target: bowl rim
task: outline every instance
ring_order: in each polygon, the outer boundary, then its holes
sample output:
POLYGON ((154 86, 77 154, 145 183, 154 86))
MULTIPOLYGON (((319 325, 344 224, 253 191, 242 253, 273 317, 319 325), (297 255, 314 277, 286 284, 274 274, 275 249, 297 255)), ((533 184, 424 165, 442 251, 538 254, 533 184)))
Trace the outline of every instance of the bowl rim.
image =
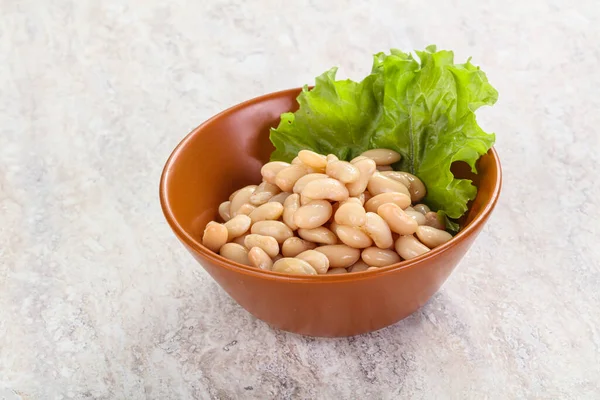
POLYGON ((159 187, 159 194, 162 211, 171 228, 180 241, 205 260, 232 271, 253 276, 259 278, 291 283, 302 282, 316 284, 343 282, 350 280, 357 280, 368 279, 395 272, 395 271, 418 267, 431 259, 439 257, 446 252, 457 246, 470 235, 474 234, 478 227, 485 222, 495 207, 499 197, 502 185, 502 171, 498 155, 493 146, 489 151, 497 171, 497 178, 490 198, 481 212, 449 241, 420 256, 384 267, 380 267, 376 270, 344 274, 302 275, 291 275, 277 272, 262 270, 235 262, 229 260, 203 246, 199 239, 187 233, 183 227, 179 224, 172 210, 167 193, 170 175, 179 156, 189 144, 192 139, 214 121, 248 106, 278 97, 284 97, 299 92, 303 89, 299 87, 270 93, 256 97, 233 106, 213 116, 188 133, 178 144, 172 152, 166 162, 162 172, 159 187))

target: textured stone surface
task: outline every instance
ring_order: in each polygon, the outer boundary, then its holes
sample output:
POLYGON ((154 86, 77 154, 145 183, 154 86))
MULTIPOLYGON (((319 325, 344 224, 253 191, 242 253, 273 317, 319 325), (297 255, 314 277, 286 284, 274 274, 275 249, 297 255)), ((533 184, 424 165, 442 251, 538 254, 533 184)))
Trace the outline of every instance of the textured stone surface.
POLYGON ((600 10, 596 0, 418 1, 178 1, 140 0, 74 1, 0 0, 0 399, 132 399, 335 398, 496 399, 519 398, 576 399, 599 398, 600 360, 600 211, 599 164, 600 89, 600 10), (498 105, 481 113, 483 127, 498 133, 497 148, 504 165, 505 187, 496 212, 470 252, 437 295, 419 312, 394 326, 369 335, 343 339, 312 339, 273 330, 238 307, 187 254, 164 222, 157 198, 158 178, 169 152, 188 131, 218 111, 259 94, 307 83, 330 66, 341 65, 341 75, 359 79, 370 68, 370 54, 391 47, 420 48, 430 43, 455 50, 459 60, 472 55, 501 93, 498 105))

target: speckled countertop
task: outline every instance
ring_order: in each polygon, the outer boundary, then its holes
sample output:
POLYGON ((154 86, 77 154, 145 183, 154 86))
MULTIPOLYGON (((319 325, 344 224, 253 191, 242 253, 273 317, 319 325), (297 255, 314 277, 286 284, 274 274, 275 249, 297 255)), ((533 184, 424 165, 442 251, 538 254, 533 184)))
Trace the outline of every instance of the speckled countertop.
POLYGON ((600 397, 600 186, 599 182, 600 70, 600 10, 596 0, 418 1, 202 1, 0 1, 0 399, 310 399, 404 398, 423 399, 591 399, 600 397), (459 61, 472 55, 501 93, 499 103, 479 115, 484 128, 497 133, 497 149, 503 162, 505 183, 502 197, 489 224, 446 284, 423 309, 398 324, 372 334, 342 339, 316 339, 275 331, 237 306, 179 244, 162 217, 157 196, 159 174, 171 150, 188 131, 218 111, 260 94, 312 82, 314 77, 332 65, 341 65, 341 75, 359 79, 370 68, 370 53, 391 48, 420 48, 431 43, 455 50, 459 61))

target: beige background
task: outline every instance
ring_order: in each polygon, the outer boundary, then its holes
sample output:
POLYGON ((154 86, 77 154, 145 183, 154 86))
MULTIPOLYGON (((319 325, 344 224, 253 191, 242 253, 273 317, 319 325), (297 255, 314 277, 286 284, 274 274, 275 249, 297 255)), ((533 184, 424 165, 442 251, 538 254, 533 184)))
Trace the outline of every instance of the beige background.
POLYGON ((598 225, 600 218, 599 157, 600 95, 600 10, 596 0, 424 1, 115 1, 34 1, 0 0, 0 399, 149 399, 318 398, 511 399, 515 398, 576 399, 600 398, 600 253, 598 225), (272 330, 237 306, 184 251, 163 220, 157 197, 159 174, 171 150, 188 131, 218 111, 254 96, 307 83, 330 66, 341 65, 341 76, 360 78, 370 69, 371 53, 391 48, 421 48, 430 43, 455 50, 459 61, 472 55, 501 93, 498 105, 479 114, 483 127, 498 134, 497 147, 504 166, 505 186, 497 211, 465 259, 438 294, 421 311, 394 326, 372 334, 346 339, 311 339, 272 330))

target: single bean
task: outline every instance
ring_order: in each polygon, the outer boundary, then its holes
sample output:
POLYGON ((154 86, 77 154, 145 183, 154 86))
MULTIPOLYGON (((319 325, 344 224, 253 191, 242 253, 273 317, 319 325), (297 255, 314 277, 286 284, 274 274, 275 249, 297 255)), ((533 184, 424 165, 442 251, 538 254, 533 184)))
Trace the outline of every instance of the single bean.
POLYGON ((264 270, 271 270, 273 265, 273 261, 269 256, 262 248, 258 247, 254 247, 249 250, 248 254, 248 258, 251 265, 257 268, 264 270))
POLYGON ((399 171, 382 171, 381 174, 385 176, 401 183, 408 188, 409 188, 410 184, 410 182, 408 178, 403 172, 399 171))
POLYGON ((329 260, 324 254, 311 249, 312 250, 307 250, 302 252, 295 257, 302 260, 307 262, 315 269, 318 274, 324 274, 328 271, 329 265, 329 260))
POLYGON ((236 211, 232 214, 232 217, 234 217, 238 215, 248 215, 252 213, 256 208, 255 206, 248 203, 245 203, 236 211))
POLYGON ((327 272, 326 274, 332 275, 335 274, 344 274, 348 272, 345 268, 330 268, 327 272))
POLYGON ((254 247, 259 247, 263 250, 272 258, 276 256, 279 252, 279 245, 276 239, 270 236, 265 236, 257 234, 248 234, 245 238, 244 243, 245 247, 250 249, 254 247))
POLYGON ((362 230, 356 227, 349 226, 343 225, 339 225, 335 232, 339 238, 341 242, 351 247, 360 249, 365 248, 371 246, 373 242, 369 235, 362 230))
POLYGON ((410 184, 408 187, 411 197, 412 202, 417 202, 424 198, 426 194, 426 188, 424 184, 418 177, 407 172, 402 172, 406 177, 409 180, 410 184))
POLYGON ((295 257, 299 254, 307 250, 315 249, 316 244, 312 242, 307 241, 297 237, 290 237, 284 241, 281 247, 281 252, 284 257, 295 257))
POLYGON ((376 246, 382 249, 386 249, 393 245, 393 241, 392 234, 390 228, 386 222, 378 214, 371 212, 366 212, 366 222, 363 228, 367 233, 373 240, 376 246))
POLYGON ((354 264, 360 257, 360 250, 350 247, 346 245, 341 244, 339 245, 328 245, 317 247, 315 250, 324 254, 328 258, 330 267, 333 268, 345 268, 350 266, 354 264))
POLYGON ((203 245, 212 251, 216 252, 227 242, 228 238, 228 232, 227 228, 223 225, 213 221, 210 221, 206 226, 203 234, 202 243, 203 245))
POLYGON ((316 275, 317 273, 315 269, 307 262, 303 260, 294 258, 281 258, 273 263, 272 271, 290 274, 299 275, 316 275))
POLYGON ((443 244, 447 242, 452 239, 452 235, 446 231, 438 229, 428 226, 419 226, 416 231, 416 235, 419 240, 429 248, 434 248, 443 244))
POLYGON ((366 264, 370 266, 381 267, 388 266, 400 262, 401 260, 400 256, 396 252, 392 250, 381 249, 376 247, 370 247, 363 250, 361 254, 361 258, 366 264))
POLYGON ((337 236, 330 230, 322 226, 317 228, 311 229, 298 229, 298 234, 301 238, 311 242, 329 245, 337 244, 337 236))
POLYGON ((325 170, 327 163, 326 156, 319 154, 309 150, 301 150, 298 154, 298 158, 306 165, 317 170, 325 170))
POLYGON ((321 173, 311 173, 301 177, 294 185, 293 190, 294 193, 301 193, 305 186, 310 182, 314 180, 328 178, 328 175, 321 173))
POLYGON ((401 155, 393 150, 380 148, 378 149, 372 149, 364 152, 360 155, 362 156, 370 158, 374 160, 378 166, 383 165, 390 165, 397 162, 401 160, 401 155))
POLYGON ((376 212, 379 207, 384 204, 391 203, 395 204, 403 209, 409 206, 411 201, 409 196, 403 193, 395 192, 389 192, 385 193, 382 193, 372 197, 365 203, 365 207, 366 211, 371 212, 376 212))
POLYGON ((411 206, 404 208, 405 213, 406 212, 411 211, 417 211, 412 207, 411 206))
POLYGON ((278 172, 275 178, 275 183, 282 191, 287 192, 291 192, 297 180, 308 173, 306 167, 302 165, 292 165, 278 172))
POLYGON ((230 210, 230 206, 231 202, 229 201, 225 201, 219 205, 218 210, 219 215, 223 221, 227 222, 230 218, 231 220, 230 210))
POLYGON ((381 166, 377 166, 377 170, 381 172, 390 171, 394 171, 392 167, 389 165, 379 165, 381 166))
POLYGON ((292 194, 284 200, 283 221, 290 229, 294 230, 299 229, 294 222, 293 216, 300 206, 300 196, 297 194, 292 194))
POLYGON ((332 214, 332 206, 327 200, 314 200, 306 205, 300 207, 294 214, 294 222, 298 228, 311 229, 321 226, 329 220, 332 214))
POLYGON ((363 204, 360 198, 358 197, 350 197, 344 201, 338 203, 341 205, 349 203, 353 203, 362 206, 363 204))
POLYGON ((366 270, 368 271, 372 271, 377 270, 380 268, 376 267, 370 267, 366 270))
POLYGON ((253 185, 249 185, 239 190, 231 200, 230 207, 230 214, 233 218, 241 206, 245 204, 249 203, 250 196, 253 194, 257 187, 257 186, 253 185))
POLYGON ((362 205, 352 202, 346 202, 341 204, 335 214, 335 220, 338 224, 351 226, 355 227, 364 225, 366 222, 366 214, 365 210, 362 205))
POLYGON ((239 189, 230 194, 229 199, 228 197, 228 201, 231 201, 240 190, 242 190, 242 188, 239 189))
POLYGON ((275 195, 281 192, 280 188, 273 184, 266 182, 262 182, 256 189, 249 199, 250 204, 255 206, 259 206, 266 203, 275 195))
POLYGON ((220 248, 219 253, 222 256, 232 261, 237 262, 241 264, 247 265, 251 265, 248 256, 248 250, 243 246, 239 244, 235 243, 226 243, 220 248))
POLYGON ((419 212, 414 210, 412 211, 404 209, 405 213, 416 221, 418 225, 424 225, 426 220, 425 216, 419 212))
POLYGON ((424 225, 433 227, 434 228, 442 230, 445 230, 446 226, 445 225, 445 220, 444 222, 443 217, 440 216, 435 212, 427 212, 425 215, 425 223, 424 225))
POLYGON ((431 211, 429 207, 426 205, 421 203, 413 206, 414 210, 419 212, 423 214, 424 215, 431 211))
POLYGON ((347 184, 347 186, 350 196, 358 196, 363 193, 366 189, 371 178, 376 171, 376 165, 374 161, 368 158, 364 158, 353 163, 359 172, 359 178, 354 182, 347 184))
POLYGON ((402 235, 409 235, 416 232, 418 225, 416 221, 409 216, 397 205, 393 203, 388 203, 380 206, 377 211, 377 214, 380 215, 389 226, 392 231, 402 235))
POLYGON ((405 235, 398 238, 395 243, 395 250, 403 259, 408 260, 416 257, 426 253, 431 250, 423 244, 416 238, 412 235, 405 235))
POLYGON ((341 182, 346 184, 354 182, 358 180, 360 176, 360 172, 356 166, 348 162, 347 161, 339 161, 328 162, 326 168, 326 174, 332 178, 336 179, 341 182))
POLYGON ((241 214, 232 218, 228 221, 223 224, 228 229, 228 242, 235 238, 240 236, 247 232, 250 227, 251 223, 251 219, 247 215, 241 214))
POLYGON ((358 272, 362 272, 368 270, 369 267, 364 261, 360 260, 358 261, 350 267, 348 268, 348 272, 353 272, 351 273, 358 272))
POLYGON ((273 196, 272 198, 267 201, 269 202, 277 202, 283 205, 285 201, 291 194, 291 193, 286 192, 282 192, 278 194, 273 196))
POLYGON ((391 192, 397 192, 402 193, 410 197, 410 193, 407 187, 401 183, 385 176, 376 171, 370 179, 367 186, 369 192, 374 196, 382 193, 391 192))
POLYGON ((261 174, 264 180, 265 181, 272 184, 276 184, 275 179, 277 174, 282 170, 290 166, 290 164, 285 162, 278 161, 274 161, 265 164, 261 169, 261 174))
POLYGON ((256 234, 260 234, 266 236, 271 236, 275 238, 277 242, 281 244, 288 238, 293 236, 293 232, 287 225, 282 222, 278 221, 260 221, 253 224, 251 228, 251 233, 256 234))
POLYGON ((333 201, 341 201, 346 200, 349 196, 347 188, 338 180, 330 178, 325 178, 323 179, 315 180, 308 183, 304 188, 302 192, 302 195, 315 200, 327 199, 333 201))
POLYGON ((277 202, 270 203, 265 203, 258 207, 249 214, 249 216, 251 219, 252 223, 265 220, 275 220, 279 219, 282 215, 284 210, 284 206, 277 202))
POLYGON ((292 165, 303 165, 303 164, 299 157, 297 155, 291 162, 292 165))

